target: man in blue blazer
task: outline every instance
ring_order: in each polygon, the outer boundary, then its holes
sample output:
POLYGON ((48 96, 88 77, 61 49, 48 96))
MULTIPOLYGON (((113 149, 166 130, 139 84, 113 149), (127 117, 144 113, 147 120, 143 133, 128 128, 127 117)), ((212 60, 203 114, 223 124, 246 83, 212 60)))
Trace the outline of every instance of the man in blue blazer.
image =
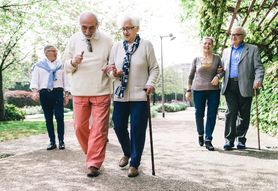
POLYGON ((231 47, 225 49, 222 56, 222 60, 224 65, 225 74, 222 86, 221 92, 225 97, 227 105, 226 117, 225 124, 225 141, 224 150, 231 150, 234 146, 234 141, 237 141, 237 149, 245 149, 246 139, 246 134, 249 126, 250 118, 250 113, 252 101, 252 96, 254 95, 254 91, 262 86, 264 75, 264 70, 261 61, 259 52, 258 47, 244 42, 246 34, 245 30, 241 27, 236 27, 232 29, 230 40, 231 38, 231 47))

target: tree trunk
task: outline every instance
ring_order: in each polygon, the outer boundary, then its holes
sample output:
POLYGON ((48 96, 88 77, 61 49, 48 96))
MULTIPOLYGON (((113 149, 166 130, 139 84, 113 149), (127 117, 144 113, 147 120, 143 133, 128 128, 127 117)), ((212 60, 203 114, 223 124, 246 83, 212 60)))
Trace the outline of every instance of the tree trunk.
POLYGON ((3 88, 3 75, 1 70, 0 72, 0 121, 4 121, 4 113, 5 115, 4 108, 4 97, 3 93, 4 95, 3 88))

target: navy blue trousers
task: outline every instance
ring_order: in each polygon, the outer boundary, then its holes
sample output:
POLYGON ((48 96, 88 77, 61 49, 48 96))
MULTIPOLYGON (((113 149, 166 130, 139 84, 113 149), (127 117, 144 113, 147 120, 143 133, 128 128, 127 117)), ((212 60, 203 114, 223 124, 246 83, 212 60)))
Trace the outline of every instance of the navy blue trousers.
POLYGON ((64 105, 63 90, 64 89, 60 88, 59 89, 51 91, 49 91, 45 89, 40 90, 40 101, 44 114, 47 129, 49 138, 51 143, 55 143, 55 136, 53 120, 53 115, 55 115, 55 117, 57 124, 57 130, 59 142, 62 141, 63 143, 64 139, 64 105))
POLYGON ((203 135, 205 131, 205 140, 207 141, 211 141, 213 139, 212 135, 214 130, 218 108, 220 100, 220 90, 204 90, 202 91, 193 91, 193 97, 196 111, 195 114, 196 125, 197 127, 197 131, 199 135, 203 135), (204 118, 206 105, 207 103, 207 113, 205 130, 204 129, 204 118))
POLYGON ((146 132, 148 117, 148 106, 146 101, 122 102, 114 101, 114 109, 112 119, 114 123, 114 129, 120 144, 123 151, 124 155, 131 158, 130 162, 130 166, 137 168, 140 164, 141 158, 143 151, 145 143, 146 132), (130 117, 130 135, 129 137, 128 127, 129 115, 130 117))

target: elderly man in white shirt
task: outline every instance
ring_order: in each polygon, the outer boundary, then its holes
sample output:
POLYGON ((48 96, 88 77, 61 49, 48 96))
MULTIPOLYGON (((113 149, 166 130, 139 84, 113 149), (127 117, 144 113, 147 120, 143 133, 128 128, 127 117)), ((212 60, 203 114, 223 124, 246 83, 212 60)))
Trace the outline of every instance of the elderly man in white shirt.
POLYGON ((54 114, 57 124, 57 130, 59 142, 59 149, 61 150, 65 149, 64 138, 64 104, 66 105, 68 103, 69 87, 66 76, 61 63, 57 58, 57 50, 53 45, 48 45, 44 47, 44 52, 46 57, 35 64, 32 73, 32 77, 31 81, 30 86, 33 92, 33 99, 36 101, 40 100, 41 105, 44 113, 48 135, 50 139, 50 143, 47 147, 47 150, 52 150, 56 148, 55 134, 54 130, 53 117, 54 114))
POLYGON ((88 12, 86 12, 81 14, 79 19, 81 31, 74 34, 70 39, 64 53, 64 63, 66 70, 71 76, 71 93, 73 96, 74 118, 74 123, 75 133, 78 140, 83 151, 86 155, 86 165, 89 171, 87 175, 89 177, 94 177, 100 174, 99 170, 104 160, 109 126, 109 111, 111 99, 111 81, 107 75, 100 70, 107 65, 112 44, 112 40, 103 33, 98 30, 99 22, 95 14, 88 12), (92 124, 90 128, 89 120, 92 115, 92 124))

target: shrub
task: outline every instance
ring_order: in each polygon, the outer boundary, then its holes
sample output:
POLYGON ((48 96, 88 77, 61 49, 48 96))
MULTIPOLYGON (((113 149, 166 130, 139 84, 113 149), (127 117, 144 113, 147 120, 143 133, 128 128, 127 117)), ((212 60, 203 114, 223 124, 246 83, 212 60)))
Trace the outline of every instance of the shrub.
MULTIPOLYGON (((258 112, 259 126, 263 131, 268 133, 272 135, 278 135, 278 61, 275 61, 277 62, 271 63, 271 67, 267 68, 265 75, 264 83, 264 87, 258 96, 258 112)), ((253 99, 251 115, 251 122, 256 125, 256 113, 255 96, 253 99)))
MULTIPOLYGON (((167 112, 175 112, 185 110, 187 106, 185 105, 187 104, 181 103, 165 103, 164 105, 166 113, 167 112)), ((158 108, 156 108, 157 112, 162 112, 162 105, 155 106, 158 108)))
POLYGON ((10 104, 6 104, 5 107, 5 120, 8 121, 16 121, 25 119, 25 112, 23 111, 19 108, 18 108, 14 105, 10 104))
POLYGON ((16 106, 21 108, 25 106, 35 106, 40 104, 32 99, 32 92, 30 91, 16 90, 14 91, 7 91, 5 94, 5 99, 6 99, 8 104, 12 104, 16 106))

